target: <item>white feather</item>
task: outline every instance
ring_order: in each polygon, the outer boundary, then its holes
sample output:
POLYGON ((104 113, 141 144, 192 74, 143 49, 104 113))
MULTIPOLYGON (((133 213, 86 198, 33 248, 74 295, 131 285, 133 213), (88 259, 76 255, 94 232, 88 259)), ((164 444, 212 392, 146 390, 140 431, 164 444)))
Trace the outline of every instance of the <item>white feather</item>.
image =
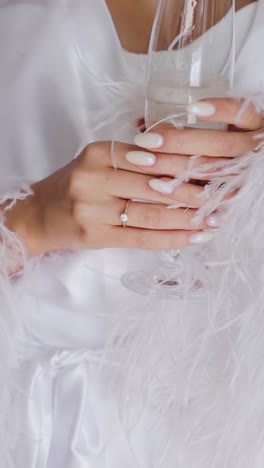
MULTIPOLYGON (((207 274, 208 286, 207 295, 201 299, 190 300, 187 293, 185 300, 172 302, 149 297, 141 308, 120 311, 113 334, 113 347, 119 346, 120 356, 120 372, 114 389, 127 437, 132 439, 135 428, 143 420, 146 413, 151 413, 153 424, 148 428, 146 437, 150 440, 165 425, 168 429, 168 436, 155 450, 156 458, 153 467, 173 468, 262 468, 264 464, 264 401, 263 397, 264 375, 264 229, 264 159, 263 134, 258 137, 256 150, 235 159, 194 168, 191 163, 188 171, 175 178, 175 187, 188 179, 202 176, 212 180, 204 192, 205 204, 198 212, 197 221, 203 219, 220 207, 224 210, 223 224, 215 240, 205 247, 187 250, 185 254, 191 282, 194 270, 198 277, 207 274), (237 196, 228 198, 235 191, 237 196)), ((118 107, 118 117, 122 109, 133 108, 139 116, 143 105, 137 90, 128 102, 126 94, 118 107)), ((259 96, 253 100, 260 111, 264 113, 264 98, 259 96)))
POLYGON ((21 272, 26 264, 26 253, 21 239, 5 227, 5 211, 12 208, 18 200, 23 200, 32 193, 30 186, 26 183, 17 179, 4 180, 1 185, 3 190, 0 196, 0 206, 5 204, 6 208, 0 212, 0 442, 0 455, 1 465, 5 468, 13 468, 13 461, 12 452, 13 442, 12 438, 15 421, 9 421, 9 410, 12 403, 11 396, 14 385, 13 376, 14 369, 18 366, 19 358, 19 354, 16 347, 23 325, 15 296, 15 292, 12 286, 12 275, 18 268, 21 272))

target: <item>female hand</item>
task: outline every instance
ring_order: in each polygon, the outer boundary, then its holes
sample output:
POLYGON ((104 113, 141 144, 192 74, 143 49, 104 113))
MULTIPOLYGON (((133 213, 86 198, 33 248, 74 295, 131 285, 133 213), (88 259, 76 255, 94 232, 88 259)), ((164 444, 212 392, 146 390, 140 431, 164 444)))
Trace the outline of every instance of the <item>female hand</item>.
MULTIPOLYGON (((197 166, 206 165, 226 160, 226 158, 235 158, 255 149, 260 142, 256 137, 263 132, 263 118, 256 110, 253 104, 247 104, 242 99, 212 99, 205 101, 201 101, 190 106, 188 111, 204 121, 224 123, 227 127, 227 131, 188 128, 179 130, 169 126, 160 126, 153 132, 138 135, 135 140, 136 144, 152 152, 156 159, 155 169, 166 169, 166 173, 177 177, 190 168, 194 169, 195 179, 199 178, 199 171, 195 171, 197 166), (189 155, 207 155, 193 159, 191 167, 189 155)), ((173 181, 158 178, 150 180, 150 186, 159 193, 173 194, 174 186, 173 181)), ((202 171, 200 171, 200 178, 203 178, 202 171)))
POLYGON ((204 204, 200 196, 204 188, 188 183, 184 184, 169 195, 156 192, 150 186, 151 174, 167 175, 174 171, 173 158, 161 153, 159 162, 155 166, 155 157, 148 153, 145 156, 144 165, 131 163, 131 159, 140 148, 119 143, 115 144, 116 170, 111 165, 111 142, 101 142, 89 145, 77 159, 48 177, 32 186, 34 195, 19 203, 10 211, 6 211, 6 224, 9 229, 20 234, 24 241, 30 256, 39 255, 51 250, 72 249, 97 249, 109 247, 117 247, 151 249, 176 249, 209 240, 214 236, 208 230, 210 220, 194 228, 192 222, 197 208, 204 204), (124 212, 127 200, 144 200, 150 203, 132 201, 129 206, 127 227, 124 229, 119 216, 124 212), (191 209, 168 209, 167 206, 176 202, 191 209))

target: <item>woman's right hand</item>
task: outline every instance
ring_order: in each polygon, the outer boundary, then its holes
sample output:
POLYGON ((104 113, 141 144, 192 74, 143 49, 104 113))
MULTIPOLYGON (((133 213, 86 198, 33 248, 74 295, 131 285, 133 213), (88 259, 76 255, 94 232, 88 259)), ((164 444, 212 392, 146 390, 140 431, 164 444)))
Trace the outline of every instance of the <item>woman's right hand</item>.
MULTIPOLYGON (((175 189, 173 194, 161 194, 150 188, 149 181, 156 175, 157 177, 175 175, 188 166, 188 157, 172 155, 159 155, 158 162, 154 161, 152 153, 142 152, 141 148, 117 142, 114 147, 117 170, 112 167, 110 142, 100 142, 89 145, 78 158, 45 179, 32 185, 35 194, 20 202, 11 210, 6 212, 6 223, 8 228, 22 236, 30 257, 40 255, 53 250, 63 250, 115 248, 160 249, 177 249, 209 240, 213 237, 213 233, 208 232, 209 226, 215 227, 213 220, 198 226, 195 231, 192 221, 198 208, 204 203, 204 199, 200 197, 203 187, 188 182, 175 189), (131 199, 146 200, 146 203, 133 201, 129 204, 127 225, 124 229, 119 217, 125 210, 126 202, 131 199), (178 203, 187 208, 168 209, 168 206, 178 203)), ((198 164, 205 163, 202 157, 198 164)))

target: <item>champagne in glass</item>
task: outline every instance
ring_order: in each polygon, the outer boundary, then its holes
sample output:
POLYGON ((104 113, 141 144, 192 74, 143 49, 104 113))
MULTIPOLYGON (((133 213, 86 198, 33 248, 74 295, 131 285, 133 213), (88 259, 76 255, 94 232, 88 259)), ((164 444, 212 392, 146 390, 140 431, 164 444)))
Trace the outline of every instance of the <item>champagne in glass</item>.
MULTIPOLYGON (((146 81, 145 116, 147 131, 155 130, 155 126, 162 123, 179 127, 213 128, 220 131, 225 129, 224 124, 198 121, 195 115, 189 112, 190 105, 198 101, 210 98, 222 98, 228 96, 233 83, 235 56, 234 24, 235 4, 234 0, 159 0, 150 40, 146 81)), ((184 265, 184 258, 179 251, 168 251, 159 253, 159 259, 155 271, 145 270, 125 274, 122 281, 126 287, 143 294, 153 294, 167 298, 181 298, 187 293, 196 296, 202 293, 205 288, 204 280, 198 278, 194 273, 192 281, 188 276, 188 285, 186 285, 186 273, 188 265, 184 265)))

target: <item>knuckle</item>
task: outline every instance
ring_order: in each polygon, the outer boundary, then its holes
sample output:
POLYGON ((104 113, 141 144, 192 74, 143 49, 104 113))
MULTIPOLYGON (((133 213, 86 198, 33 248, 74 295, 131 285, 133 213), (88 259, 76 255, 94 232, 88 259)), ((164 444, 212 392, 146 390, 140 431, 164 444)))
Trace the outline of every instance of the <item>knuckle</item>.
POLYGON ((85 227, 81 225, 79 226, 78 227, 78 235, 81 242, 83 246, 91 248, 96 248, 95 242, 90 230, 85 227))
POLYGON ((74 170, 73 170, 69 177, 68 186, 68 192, 72 199, 78 198, 79 194, 80 194, 80 190, 82 183, 82 179, 83 175, 81 170, 78 168, 74 170))
POLYGON ((102 231, 103 227, 101 225, 98 231, 98 223, 94 219, 92 220, 96 222, 91 223, 91 219, 94 217, 90 206, 85 205, 80 202, 75 202, 72 206, 72 219, 76 234, 78 238, 84 246, 89 246, 89 248, 93 248, 101 244, 102 231))
POLYGON ((75 202, 73 203, 72 204, 72 217, 75 225, 79 226, 80 227, 85 228, 84 218, 83 207, 81 203, 79 202, 75 202))
POLYGON ((86 148, 84 155, 84 161, 86 165, 93 165, 96 161, 98 158, 98 149, 99 144, 97 143, 90 143, 86 148))
POLYGON ((142 224, 147 227, 158 227, 160 224, 160 210, 158 207, 152 206, 148 206, 150 207, 145 207, 140 210, 140 215, 139 217, 142 224))
POLYGON ((72 173, 70 177, 69 184, 69 195, 74 199, 79 199, 83 194, 87 198, 88 194, 93 192, 94 188, 98 187, 101 181, 102 176, 98 170, 84 170, 80 168, 76 168, 72 173))
POLYGON ((84 160, 86 165, 94 166, 98 166, 105 165, 110 162, 110 143, 108 142, 94 142, 96 143, 92 143, 87 146, 84 152, 84 160))
POLYGON ((72 213, 73 225, 75 228, 76 235, 82 245, 86 245, 90 244, 90 233, 88 229, 88 224, 86 220, 85 219, 83 208, 81 204, 79 203, 74 203, 72 207, 72 213))
POLYGON ((108 246, 107 241, 107 237, 108 239, 107 233, 102 229, 104 228, 100 228, 100 233, 98 236, 98 231, 96 227, 92 228, 87 226, 85 227, 80 226, 80 235, 83 245, 90 249, 100 249, 104 248, 108 246))

